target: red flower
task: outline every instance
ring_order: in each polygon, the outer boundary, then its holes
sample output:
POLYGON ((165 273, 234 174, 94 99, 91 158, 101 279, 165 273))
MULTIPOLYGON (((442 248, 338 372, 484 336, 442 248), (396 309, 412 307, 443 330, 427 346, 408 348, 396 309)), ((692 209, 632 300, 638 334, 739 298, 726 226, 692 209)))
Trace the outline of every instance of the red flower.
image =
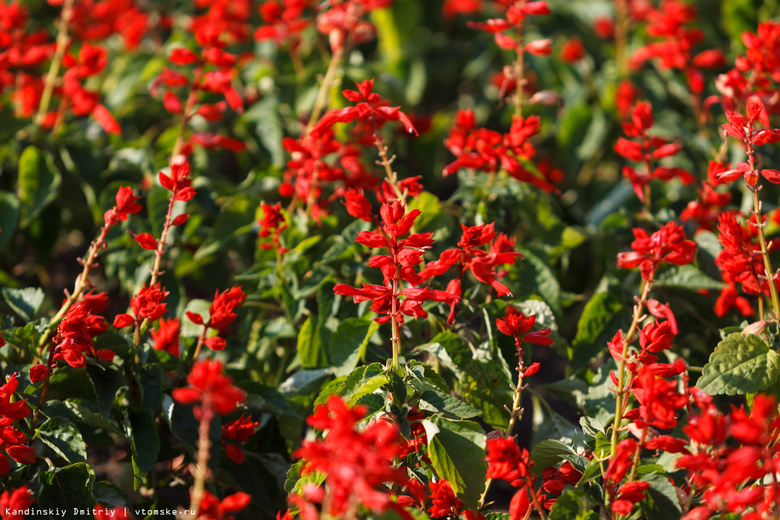
POLYGON ((17 488, 10 492, 7 490, 0 495, 0 515, 3 519, 20 518, 24 518, 25 511, 35 502, 36 498, 26 485, 17 488))
POLYGON ((225 446, 226 453, 231 460, 240 465, 244 459, 244 454, 238 444, 246 443, 259 425, 260 422, 252 421, 251 417, 246 417, 242 414, 239 418, 223 425, 221 441, 225 446), (229 440, 236 441, 236 444, 226 442, 229 440))
POLYGON ((625 268, 631 268, 639 266, 644 280, 649 281, 653 278, 655 271, 661 263, 668 262, 677 265, 685 265, 692 261, 696 252, 696 245, 693 241, 687 240, 682 226, 669 221, 658 231, 649 236, 643 229, 637 228, 632 229, 635 239, 631 245, 633 251, 618 254, 618 267, 625 268))
POLYGON ((146 319, 154 321, 164 315, 167 311, 167 305, 164 301, 170 293, 162 287, 159 282, 147 288, 144 283, 141 289, 131 300, 130 307, 136 320, 140 321, 146 319))
POLYGON ((631 511, 636 503, 640 502, 645 496, 645 492, 650 485, 650 482, 638 481, 633 481, 622 485, 618 491, 617 497, 612 503, 612 510, 616 513, 622 515, 628 515, 631 511))
POLYGON ((71 366, 75 368, 83 368, 86 364, 85 353, 103 360, 112 360, 114 355, 110 350, 94 351, 93 337, 107 331, 107 325, 103 317, 93 313, 88 302, 78 302, 69 309, 57 328, 57 333, 53 339, 55 346, 54 360, 63 359, 71 366))
MULTIPOLYGON (((301 448, 293 453, 293 457, 301 457, 305 462, 300 475, 304 475, 316 470, 326 474, 325 482, 330 500, 329 509, 325 512, 335 518, 341 518, 357 501, 378 514, 393 506, 392 498, 384 484, 395 483, 402 485, 407 481, 406 471, 401 468, 393 468, 393 458, 400 455, 401 449, 400 437, 396 425, 384 420, 372 421, 362 432, 356 431, 355 425, 365 415, 366 409, 360 406, 349 408, 340 396, 332 395, 325 405, 318 405, 307 421, 313 427, 330 430, 323 440, 303 441, 301 448)), ((304 488, 305 498, 310 502, 322 502, 325 494, 320 487, 304 488)))
POLYGON ((324 115, 314 128, 313 132, 321 132, 337 123, 344 123, 359 119, 366 122, 374 129, 378 128, 387 121, 400 121, 405 127, 408 133, 417 135, 417 131, 408 116, 400 111, 400 107, 389 107, 389 102, 381 98, 379 94, 373 93, 373 79, 356 84, 358 91, 348 90, 343 91, 343 95, 349 100, 358 105, 330 111, 324 115))
POLYGON ((534 464, 529 461, 529 452, 525 449, 521 450, 514 438, 506 438, 500 437, 493 439, 488 439, 487 444, 487 455, 486 459, 488 464, 487 478, 507 480, 515 487, 524 485, 524 479, 534 464))
POLYGON ((615 456, 611 459, 605 475, 606 480, 615 484, 619 483, 627 473, 633 462, 632 458, 635 452, 637 444, 634 439, 628 438, 619 442, 616 449, 615 456))
POLYGON ((219 330, 224 328, 235 320, 238 315, 234 312, 237 307, 243 304, 247 296, 237 284, 231 288, 220 293, 216 291, 214 299, 209 309, 210 317, 207 327, 219 330))
POLYGON ((179 345, 180 323, 179 318, 175 318, 166 321, 163 317, 159 323, 159 329, 150 333, 154 343, 155 350, 163 350, 174 356, 179 356, 179 345))
POLYGON ((428 511, 433 518, 440 518, 444 517, 448 518, 452 515, 458 516, 463 508, 462 502, 458 499, 453 490, 450 483, 443 479, 436 481, 431 481, 430 486, 431 492, 430 497, 432 504, 428 511))
POLYGON ((265 249, 278 248, 281 250, 279 239, 281 233, 287 228, 287 224, 285 216, 282 212, 281 201, 273 206, 261 201, 261 216, 258 222, 260 227, 259 236, 262 238, 272 236, 272 244, 262 243, 261 246, 265 249))
POLYGON ((246 395, 244 391, 232 385, 232 379, 223 374, 223 366, 219 361, 209 360, 196 362, 187 378, 190 387, 173 389, 173 396, 175 400, 184 404, 199 402, 205 407, 212 407, 217 413, 224 415, 234 411, 239 403, 244 401, 246 395))
POLYGON ((221 501, 206 490, 204 490, 199 506, 197 520, 232 520, 236 517, 228 514, 243 510, 248 506, 251 500, 251 496, 246 493, 240 492, 226 497, 221 501))
POLYGON ((568 63, 574 63, 582 59, 585 55, 585 49, 580 39, 577 36, 573 37, 564 44, 561 49, 560 54, 562 60, 568 63))
POLYGON ((161 185, 172 193, 173 200, 183 201, 186 202, 192 199, 196 193, 191 186, 192 182, 189 178, 190 168, 188 161, 178 161, 171 164, 170 168, 172 172, 170 176, 160 171, 158 177, 161 185))
POLYGON ((345 205, 348 213, 354 217, 369 222, 373 222, 373 213, 372 206, 363 193, 363 190, 358 190, 351 188, 347 188, 344 194, 346 201, 345 205))
POLYGON ((507 306, 505 313, 504 319, 496 319, 496 326, 502 333, 515 338, 518 348, 525 341, 534 344, 545 346, 551 345, 553 341, 549 336, 551 329, 544 329, 539 331, 529 332, 533 327, 536 319, 536 315, 532 315, 526 318, 523 314, 519 313, 511 306, 507 306))

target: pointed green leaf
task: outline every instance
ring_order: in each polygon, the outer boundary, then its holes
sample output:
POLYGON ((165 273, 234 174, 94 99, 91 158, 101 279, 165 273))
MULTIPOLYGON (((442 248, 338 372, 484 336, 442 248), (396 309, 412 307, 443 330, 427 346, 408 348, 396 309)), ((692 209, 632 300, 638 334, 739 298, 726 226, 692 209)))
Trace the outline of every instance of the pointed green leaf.
POLYGON ((136 489, 140 484, 141 480, 153 467, 157 460, 158 453, 160 448, 160 441, 157 427, 154 418, 154 413, 148 409, 135 410, 128 413, 129 424, 127 426, 127 435, 131 442, 132 462, 135 478, 135 483, 136 489))
POLYGON ((750 334, 732 333, 719 343, 710 357, 709 362, 704 366, 702 375, 697 383, 697 387, 712 395, 722 394, 733 395, 762 391, 771 386, 777 378, 780 371, 780 359, 775 351, 771 350, 761 338, 750 334))
POLYGON ((96 504, 92 491, 95 475, 91 467, 85 463, 81 462, 44 472, 40 477, 41 486, 36 505, 39 509, 56 508, 71 512, 75 509, 90 509, 96 504))
POLYGON ((21 218, 21 227, 26 228, 43 210, 50 202, 56 198, 58 188, 61 182, 61 175, 53 165, 50 154, 42 151, 34 145, 29 145, 22 153, 19 159, 17 193, 20 202, 21 218))
POLYGON ((38 438, 58 456, 64 459, 67 463, 71 464, 79 462, 86 462, 87 458, 86 445, 81 434, 74 424, 64 417, 53 417, 42 424, 36 431, 38 438))
POLYGON ((19 289, 3 288, 2 293, 3 297, 6 302, 13 310, 17 314, 27 322, 32 321, 36 313, 42 304, 44 297, 44 292, 39 288, 33 288, 29 288, 19 289))

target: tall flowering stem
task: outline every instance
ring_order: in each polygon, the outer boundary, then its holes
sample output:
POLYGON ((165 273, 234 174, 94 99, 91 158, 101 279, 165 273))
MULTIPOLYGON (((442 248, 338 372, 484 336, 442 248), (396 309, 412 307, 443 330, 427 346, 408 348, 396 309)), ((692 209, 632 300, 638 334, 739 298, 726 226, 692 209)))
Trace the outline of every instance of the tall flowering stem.
POLYGON ((407 238, 401 238, 410 233, 415 220, 420 213, 417 209, 407 212, 404 204, 397 200, 390 203, 384 203, 380 211, 382 222, 378 230, 360 232, 356 241, 368 247, 386 249, 390 255, 376 255, 369 260, 369 266, 381 269, 384 278, 383 285, 363 284, 362 288, 354 287, 344 284, 338 284, 333 288, 336 294, 352 296, 355 303, 371 300, 373 311, 382 315, 374 320, 381 324, 391 321, 392 331, 393 370, 399 370, 401 349, 400 330, 404 316, 427 318, 427 313, 422 307, 423 301, 437 301, 453 305, 460 299, 456 295, 443 291, 412 287, 402 289, 402 281, 412 286, 421 284, 423 280, 414 267, 422 263, 423 252, 431 246, 433 233, 411 233, 407 238))
POLYGON ((322 79, 306 130, 306 134, 309 134, 314 127, 318 122, 323 111, 327 106, 327 97, 330 90, 334 83, 335 75, 342 58, 343 52, 343 48, 334 49, 334 50, 326 72, 322 79))
POLYGON ((763 176, 767 180, 775 184, 780 184, 780 171, 772 169, 764 169, 758 170, 756 164, 755 147, 768 143, 774 143, 780 141, 780 130, 774 129, 766 129, 758 130, 754 127, 756 122, 762 122, 765 126, 769 126, 768 115, 763 103, 757 95, 749 96, 746 102, 747 106, 746 117, 738 113, 731 112, 727 113, 728 124, 721 125, 726 135, 731 136, 743 141, 746 151, 748 162, 739 162, 736 168, 718 174, 718 179, 724 182, 730 182, 740 178, 744 178, 753 195, 753 207, 752 212, 755 217, 755 223, 766 276, 774 312, 773 320, 780 323, 780 303, 775 281, 775 275, 769 256, 769 248, 764 233, 765 224, 762 215, 762 207, 758 193, 761 187, 758 183, 759 178, 763 176))
MULTIPOLYGON (((616 406, 611 441, 611 457, 614 458, 617 449, 619 432, 627 404, 625 372, 629 346, 635 335, 640 322, 644 317, 644 312, 653 280, 659 264, 666 262, 678 265, 686 265, 694 259, 697 244, 687 239, 681 226, 673 222, 669 222, 651 236, 644 230, 637 228, 633 230, 635 239, 631 244, 633 251, 618 254, 618 267, 625 268, 639 267, 642 278, 640 295, 634 307, 632 322, 628 331, 623 338, 619 362, 618 383, 616 394, 616 406)), ((618 338, 622 335, 622 331, 618 331, 618 338)))
POLYGON ((209 433, 211 421, 217 414, 225 415, 234 411, 240 403, 246 399, 246 393, 232 384, 232 379, 223 373, 223 366, 219 361, 208 360, 196 363, 187 379, 189 386, 184 388, 178 388, 173 391, 173 399, 183 404, 191 404, 198 403, 194 409, 195 416, 199 419, 199 431, 195 479, 191 494, 191 503, 189 509, 192 513, 190 519, 198 518, 205 492, 205 484, 208 473, 209 452, 211 444, 209 437, 209 433))
POLYGON ((55 53, 46 78, 37 113, 35 117, 35 124, 39 127, 43 124, 45 116, 49 107, 54 88, 65 53, 70 42, 69 27, 72 17, 74 0, 64 0, 58 27, 55 53))
MULTIPOLYGON (((505 434, 505 439, 517 447, 512 432, 516 421, 522 417, 523 410, 521 402, 524 378, 536 373, 540 367, 539 363, 534 363, 527 367, 524 366, 524 342, 544 346, 552 345, 553 341, 549 336, 551 328, 530 332, 536 322, 536 314, 526 317, 508 305, 504 318, 496 321, 497 328, 503 333, 514 338, 518 356, 518 382, 514 390, 513 402, 509 420, 505 434)), ((544 510, 541 506, 533 488, 533 483, 529 481, 528 488, 534 503, 541 517, 545 519, 544 510)), ((480 505, 483 505, 494 477, 488 477, 484 491, 480 498, 480 505)))
POLYGON ((97 238, 91 243, 86 259, 78 259, 83 266, 82 272, 77 278, 73 292, 67 295, 66 299, 57 313, 51 320, 49 325, 39 339, 39 355, 43 354, 43 349, 59 324, 74 304, 79 301, 85 289, 90 286, 89 275, 96 263, 98 252, 106 246, 105 240, 111 227, 128 218, 127 216, 138 212, 143 208, 136 202, 140 197, 134 196, 132 188, 126 187, 120 187, 116 196, 116 205, 104 214, 104 223, 97 238))

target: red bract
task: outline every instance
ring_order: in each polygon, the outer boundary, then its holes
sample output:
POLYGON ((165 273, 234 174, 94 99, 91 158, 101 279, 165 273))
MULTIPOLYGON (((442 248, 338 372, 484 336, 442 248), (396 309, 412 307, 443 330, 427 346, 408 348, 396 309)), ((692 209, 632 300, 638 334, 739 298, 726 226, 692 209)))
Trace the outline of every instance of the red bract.
POLYGON ((344 47, 362 43, 374 39, 376 30, 370 22, 364 21, 363 17, 371 11, 392 5, 393 0, 344 0, 340 2, 327 4, 329 8, 320 13, 316 20, 316 25, 319 32, 328 36, 331 50, 334 54, 343 52, 344 47))
POLYGON ((696 252, 696 244, 686 238, 683 227, 673 222, 669 222, 650 236, 643 229, 637 228, 633 229, 635 239, 631 245, 633 251, 618 254, 618 267, 625 268, 631 268, 639 266, 644 280, 651 281, 660 263, 666 262, 678 265, 684 265, 692 262, 696 252))
POLYGON ((265 242, 260 243, 263 249, 271 249, 276 248, 282 253, 286 252, 286 248, 282 247, 280 243, 280 235, 287 227, 287 222, 284 214, 282 210, 280 202, 273 206, 261 201, 261 216, 258 222, 261 229, 258 234, 261 238, 271 237, 271 243, 265 242))
POLYGON ((458 499, 454 492, 450 483, 443 479, 436 481, 431 481, 429 485, 431 490, 430 497, 432 504, 428 509, 429 514, 434 518, 442 518, 459 517, 464 504, 458 499))
POLYGON ((246 417, 242 414, 240 418, 223 425, 222 428, 222 435, 221 440, 224 445, 227 456, 234 462, 238 464, 242 463, 244 459, 244 455, 241 449, 240 444, 247 442, 259 425, 260 422, 252 421, 251 417, 246 417), (230 444, 229 440, 236 441, 230 444))
POLYGON ((324 440, 303 441, 301 448, 293 453, 294 457, 302 458, 305 462, 301 472, 302 476, 316 470, 325 473, 324 489, 315 486, 304 488, 304 496, 306 500, 327 505, 326 513, 335 518, 341 518, 357 502, 377 513, 382 512, 392 506, 392 495, 382 484, 391 483, 402 485, 407 481, 406 470, 393 467, 393 458, 399 455, 401 450, 400 439, 397 429, 392 423, 384 420, 373 421, 362 431, 356 431, 356 423, 365 416, 366 408, 357 406, 350 409, 340 396, 332 395, 324 406, 319 404, 306 422, 317 428, 329 430, 324 440))
POLYGON ((492 479, 501 479, 510 482, 512 486, 516 487, 525 485, 525 478, 529 473, 533 465, 529 458, 529 452, 525 449, 521 450, 514 438, 503 438, 489 439, 487 442, 487 455, 488 469, 486 477, 492 479))
POLYGON ((642 481, 633 481, 622 485, 618 491, 616 499, 612 503, 612 510, 616 513, 622 515, 629 515, 634 505, 644 499, 646 490, 650 487, 650 483, 642 481))
MULTIPOLYGON (((451 281, 447 291, 457 297, 461 297, 461 283, 465 272, 471 272, 478 281, 491 285, 497 292, 499 296, 511 295, 510 289, 496 280, 505 273, 496 271, 499 265, 514 264, 517 258, 522 258, 522 254, 514 252, 514 239, 510 239, 501 233, 497 235, 494 229, 494 222, 490 224, 470 227, 462 225, 463 234, 457 249, 447 249, 440 254, 439 259, 428 263, 424 269, 420 271, 419 275, 422 280, 427 280, 433 277, 441 275, 448 271, 450 267, 457 266, 456 278, 451 281), (483 246, 488 246, 490 250, 484 251, 483 246)), ((452 323, 454 319, 454 306, 449 316, 448 323, 452 323)))
POLYGON ((199 512, 196 520, 233 520, 236 518, 229 513, 235 513, 245 509, 249 504, 252 498, 249 494, 241 492, 230 495, 221 500, 204 490, 199 506, 199 512))
POLYGON ((630 166, 623 167, 623 173, 630 182, 640 201, 646 202, 650 184, 653 179, 658 179, 666 181, 676 177, 681 179, 684 184, 690 184, 695 180, 691 174, 680 168, 661 166, 654 167, 653 163, 659 159, 675 155, 681 150, 681 145, 669 143, 665 140, 657 137, 651 137, 648 132, 653 126, 652 108, 649 102, 644 101, 636 104, 632 110, 630 121, 623 122, 623 129, 626 135, 634 140, 619 138, 614 148, 617 153, 630 161, 643 163, 645 168, 641 172, 630 166))
POLYGON ((172 196, 173 200, 184 201, 188 201, 192 199, 196 193, 191 186, 192 182, 189 177, 190 173, 190 167, 188 161, 177 161, 171 164, 170 169, 171 171, 170 176, 160 171, 158 177, 161 185, 168 190, 172 192, 172 196))
MULTIPOLYGON (((533 158, 536 153, 536 149, 529 140, 539 133, 540 125, 539 116, 514 117, 510 131, 504 134, 481 128, 477 128, 473 112, 460 110, 456 116, 456 120, 444 144, 457 159, 444 168, 443 175, 447 176, 461 169, 479 170, 488 173, 493 173, 502 168, 512 177, 520 181, 528 183, 548 193, 559 191, 553 183, 554 179, 546 176, 540 167, 536 172, 530 171, 526 166, 533 158)), ((552 174, 552 169, 545 170, 552 174)))
POLYGON ((233 412, 239 403, 243 402, 246 397, 246 393, 232 384, 232 379, 223 373, 223 367, 221 362, 212 360, 197 361, 186 379, 191 386, 174 389, 172 394, 175 400, 184 404, 200 403, 205 408, 211 408, 219 414, 224 415, 233 412))
POLYGON ((496 327, 503 333, 514 338, 518 347, 524 342, 545 346, 551 345, 553 341, 549 336, 551 329, 544 329, 539 331, 529 332, 532 329, 536 319, 536 315, 532 315, 527 318, 511 306, 507 306, 504 319, 496 319, 496 327))
MULTIPOLYGON (((732 213, 724 213, 719 218, 718 229, 719 233, 718 237, 723 248, 714 261, 723 272, 725 282, 728 278, 731 287, 740 282, 745 293, 753 295, 761 294, 762 292, 769 293, 768 281, 765 276, 765 268, 762 255, 755 228, 751 225, 745 226, 740 225, 732 213)), ((735 293, 732 298, 738 298, 735 293)))
POLYGON ((155 331, 150 332, 156 350, 163 350, 174 356, 179 356, 179 348, 180 322, 178 318, 174 318, 166 321, 163 317, 159 323, 159 328, 155 331))
POLYGON ((331 127, 337 123, 346 123, 358 119, 367 123, 374 131, 388 121, 400 121, 408 133, 417 135, 417 131, 408 116, 400 111, 400 107, 390 107, 388 101, 381 98, 379 94, 373 93, 373 79, 357 83, 357 91, 344 89, 343 94, 348 100, 358 104, 353 106, 326 112, 312 131, 319 133, 331 127))
POLYGON ((414 233, 406 238, 400 238, 410 232, 412 226, 420 211, 416 210, 407 213, 405 205, 399 201, 382 204, 380 212, 383 223, 377 231, 361 231, 355 241, 370 248, 386 248, 390 254, 373 256, 369 261, 369 266, 380 268, 384 277, 384 285, 363 284, 362 289, 338 283, 333 289, 336 294, 352 296, 356 303, 372 299, 372 311, 385 315, 375 319, 378 323, 385 323, 393 318, 394 309, 399 323, 403 322, 402 315, 425 318, 428 314, 422 307, 423 301, 436 301, 453 305, 460 298, 446 291, 416 288, 401 289, 401 282, 404 281, 411 285, 419 285, 424 281, 415 270, 415 266, 421 264, 423 252, 433 243, 432 233, 414 233))
POLYGON ((7 490, 0 495, 0 510, 3 518, 23 518, 29 507, 35 502, 36 498, 26 484, 11 491, 7 490))
POLYGON ((71 307, 57 328, 57 333, 53 339, 54 347, 54 360, 64 359, 73 368, 83 368, 86 364, 85 353, 102 360, 111 360, 114 356, 112 351, 105 349, 98 351, 94 350, 93 337, 106 331, 108 327, 103 317, 94 313, 87 302, 79 302, 71 307))

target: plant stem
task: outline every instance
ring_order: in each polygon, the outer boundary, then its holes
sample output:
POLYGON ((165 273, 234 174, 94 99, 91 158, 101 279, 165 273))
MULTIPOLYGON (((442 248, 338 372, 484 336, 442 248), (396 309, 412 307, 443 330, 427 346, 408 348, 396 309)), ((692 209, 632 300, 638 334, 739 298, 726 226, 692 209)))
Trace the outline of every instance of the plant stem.
POLYGON ((55 52, 49 69, 46 78, 37 113, 34 120, 36 126, 41 127, 50 104, 55 82, 56 82, 64 55, 70 40, 69 33, 69 25, 72 17, 74 0, 64 0, 58 27, 55 52))
POLYGON ((388 158, 387 154, 388 148, 383 145, 383 141, 376 131, 374 133, 374 143, 377 148, 381 161, 376 161, 376 164, 384 167, 386 177, 388 182, 394 190, 397 199, 405 203, 406 194, 402 192, 398 186, 397 175, 392 169, 392 164, 395 159, 395 155, 388 158))
POLYGON ((610 457, 615 457, 618 435, 618 431, 623 418, 624 398, 625 391, 624 387, 625 379, 626 358, 630 344, 638 327, 646 301, 648 297, 654 273, 651 273, 649 280, 643 280, 642 282, 640 299, 634 307, 634 312, 632 322, 624 340, 619 370, 618 371, 618 385, 616 397, 616 409, 614 422, 612 432, 610 457))
MULTIPOLYGON (((511 433, 518 418, 522 416, 522 410, 520 406, 523 387, 523 380, 524 364, 523 360, 524 350, 522 344, 517 336, 515 336, 516 345, 518 350, 518 355, 519 361, 518 368, 519 376, 517 385, 514 392, 512 408, 510 412, 510 417, 505 434, 505 438, 511 438, 511 433)), ((489 478, 486 482, 485 488, 480 496, 479 507, 483 507, 488 492, 492 483, 493 479, 489 478)))
POLYGON ((212 409, 210 397, 204 395, 204 398, 198 432, 199 432, 195 479, 191 495, 191 503, 189 509, 193 514, 189 518, 194 519, 198 517, 200 506, 204 491, 210 455, 210 451, 211 443, 209 437, 210 424, 214 416, 214 410, 212 409))
POLYGON ((524 78, 524 51, 522 44, 522 26, 518 24, 517 31, 517 36, 518 36, 516 49, 517 59, 515 65, 516 86, 515 113, 516 118, 522 117, 523 112, 524 94, 523 90, 525 81, 524 78))
POLYGON ((51 321, 49 325, 40 338, 38 345, 39 349, 38 357, 42 356, 44 347, 59 324, 68 311, 80 298, 85 288, 89 283, 88 279, 90 271, 94 265, 99 250, 104 246, 106 237, 111 226, 107 221, 103 226, 99 235, 92 243, 87 255, 87 259, 82 262, 84 266, 82 272, 77 279, 72 293, 70 293, 60 309, 51 321))
POLYGON ((757 232, 770 292, 774 314, 773 321, 780 322, 780 301, 774 279, 774 272, 771 263, 766 239, 764 235, 764 224, 762 220, 761 209, 761 204, 758 194, 758 189, 752 189, 753 195, 753 212, 756 217, 756 224, 757 232))
POLYGON ((325 75, 322 80, 319 91, 306 128, 305 134, 308 135, 321 116, 322 112, 327 107, 327 95, 332 85, 335 73, 340 63, 343 53, 343 49, 336 49, 333 53, 325 75))
POLYGON ((195 71, 192 86, 187 99, 186 105, 182 114, 182 119, 180 125, 180 131, 172 150, 172 157, 179 155, 184 142, 184 136, 186 132, 188 123, 190 119, 192 111, 197 100, 197 91, 203 71, 203 67, 201 64, 195 71))
POLYGON ((160 273, 160 268, 168 233, 171 226, 173 209, 174 209, 175 197, 173 192, 170 199, 165 222, 160 238, 157 244, 157 248, 155 252, 155 261, 151 273, 150 286, 154 285, 158 280, 160 273))
POLYGON ((624 77, 628 71, 627 62, 625 58, 626 54, 629 28, 625 0, 615 0, 615 12, 616 16, 615 29, 615 58, 619 77, 624 77))
POLYGON ((392 335, 391 340, 392 345, 393 369, 397 374, 400 369, 399 359, 401 350, 400 333, 398 319, 398 280, 394 278, 393 283, 391 310, 392 335))

